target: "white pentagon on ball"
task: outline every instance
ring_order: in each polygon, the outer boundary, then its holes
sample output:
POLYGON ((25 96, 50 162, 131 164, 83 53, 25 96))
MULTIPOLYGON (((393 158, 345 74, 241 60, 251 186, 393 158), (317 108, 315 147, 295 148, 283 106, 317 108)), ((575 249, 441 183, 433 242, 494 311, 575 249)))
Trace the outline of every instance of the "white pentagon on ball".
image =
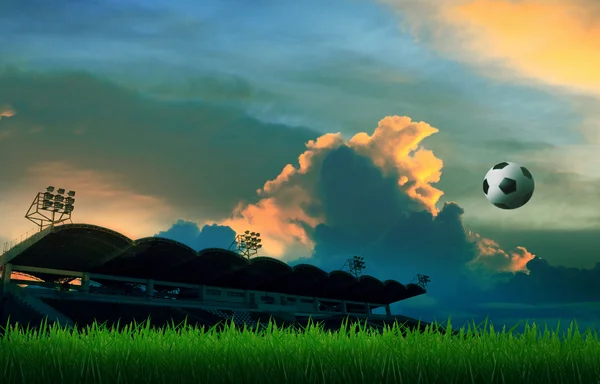
POLYGON ((487 199, 498 208, 505 209, 515 209, 523 206, 530 200, 533 194, 535 186, 533 176, 529 170, 519 164, 511 162, 502 162, 497 164, 488 171, 483 182, 483 191, 487 199))

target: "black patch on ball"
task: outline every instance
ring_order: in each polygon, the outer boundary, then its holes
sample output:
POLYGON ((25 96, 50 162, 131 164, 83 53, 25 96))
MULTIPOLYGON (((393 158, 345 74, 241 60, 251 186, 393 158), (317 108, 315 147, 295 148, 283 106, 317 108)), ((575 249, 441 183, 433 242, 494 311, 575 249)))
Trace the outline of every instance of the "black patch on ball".
POLYGON ((529 171, 529 170, 524 167, 521 167, 522 172, 524 176, 532 180, 533 180, 532 174, 529 171))
POLYGON ((492 169, 496 170, 500 170, 504 168, 509 165, 507 162, 502 162, 498 164, 493 167, 492 169))
POLYGON ((528 193, 524 196, 523 203, 523 205, 527 203, 531 198, 533 194, 533 191, 532 191, 528 193))
POLYGON ((483 190, 484 194, 486 194, 487 196, 489 189, 489 185, 487 181, 487 180, 486 178, 483 182, 483 190))
POLYGON ((508 210, 511 209, 509 206, 503 203, 494 203, 495 206, 499 208, 508 210))
POLYGON ((504 178, 500 183, 499 185, 499 189, 505 194, 510 194, 516 192, 517 188, 517 185, 515 180, 509 178, 504 178))

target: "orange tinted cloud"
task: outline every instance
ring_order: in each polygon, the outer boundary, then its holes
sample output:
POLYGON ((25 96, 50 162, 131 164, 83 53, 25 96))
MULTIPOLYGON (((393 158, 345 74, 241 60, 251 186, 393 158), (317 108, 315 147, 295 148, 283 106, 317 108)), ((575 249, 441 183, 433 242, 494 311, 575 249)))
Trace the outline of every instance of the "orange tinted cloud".
POLYGON ((326 221, 322 212, 312 210, 308 214, 306 207, 320 207, 316 189, 322 162, 327 154, 343 145, 347 145, 359 154, 369 158, 385 173, 395 172, 399 175, 398 187, 433 214, 437 213, 435 206, 443 192, 430 185, 439 181, 443 164, 433 153, 420 147, 421 140, 439 131, 425 122, 414 122, 408 117, 391 116, 381 120, 371 136, 361 132, 345 142, 341 134, 326 134, 313 141, 308 141, 306 151, 299 156, 297 165, 287 164, 276 178, 266 182, 258 192, 261 199, 257 204, 239 205, 232 218, 219 223, 230 226, 238 233, 250 228, 261 233, 266 254, 275 257, 296 257, 309 255, 313 245, 303 225, 313 226, 326 221))
MULTIPOLYGON (((15 110, 11 107, 7 105, 0 105, 0 120, 14 116, 16 114, 15 110)), ((12 136, 13 132, 9 130, 5 129, 0 129, 0 141, 10 138, 12 136)))
POLYGON ((75 190, 75 209, 72 217, 74 223, 88 223, 107 227, 134 238, 154 235, 158 230, 171 224, 177 216, 168 203, 149 194, 142 194, 122 187, 118 175, 86 169, 80 169, 76 165, 64 162, 47 162, 34 165, 15 186, 3 193, 3 197, 0 201, 0 210, 4 219, 0 222, 0 236, 7 240, 15 239, 36 226, 23 217, 37 193, 49 185, 75 190))
POLYGON ((501 249, 497 242, 490 239, 480 237, 479 235, 472 234, 472 239, 476 243, 478 251, 478 256, 470 263, 473 265, 481 265, 491 270, 506 272, 528 272, 526 264, 536 256, 524 248, 518 245, 513 251, 507 252, 501 249))
POLYGON ((296 174, 305 174, 313 167, 317 165, 313 161, 322 159, 323 155, 328 152, 339 147, 345 143, 341 133, 327 133, 314 140, 308 141, 306 145, 307 150, 300 155, 298 159, 298 168, 290 164, 285 166, 281 173, 273 180, 267 181, 261 190, 257 192, 262 195, 276 192, 283 185, 290 182, 290 178, 296 174))
POLYGON ((0 121, 3 117, 7 117, 6 118, 14 116, 16 113, 16 112, 11 106, 7 105, 0 105, 0 121))
POLYGON ((499 76, 498 68, 503 67, 509 70, 513 76, 541 81, 551 85, 564 86, 577 90, 600 95, 600 3, 595 0, 476 0, 472 1, 458 0, 416 2, 408 0, 382 0, 395 7, 404 15, 404 24, 409 26, 416 35, 432 42, 437 49, 457 60, 477 64, 491 64, 496 67, 490 75, 499 76))
POLYGON ((437 214, 435 205, 443 194, 441 190, 435 188, 430 184, 439 182, 443 165, 442 160, 436 158, 432 151, 423 149, 418 146, 424 138, 438 132, 438 129, 424 122, 414 122, 408 117, 393 116, 382 119, 372 136, 362 133, 358 133, 348 141, 348 146, 354 149, 357 153, 369 157, 373 163, 385 172, 396 171, 400 177, 398 181, 399 186, 409 185, 404 191, 412 198, 423 204, 430 213, 437 214))
POLYGON ((239 204, 233 213, 233 217, 220 223, 231 227, 237 233, 242 233, 246 228, 261 233, 265 253, 273 257, 284 258, 292 258, 309 254, 313 244, 305 230, 302 223, 314 226, 323 221, 323 217, 319 215, 315 216, 308 215, 303 208, 315 201, 314 191, 316 178, 322 160, 328 152, 345 144, 341 134, 325 134, 314 140, 307 142, 305 151, 298 157, 298 167, 288 163, 275 179, 266 182, 257 192, 262 198, 257 204, 239 204))

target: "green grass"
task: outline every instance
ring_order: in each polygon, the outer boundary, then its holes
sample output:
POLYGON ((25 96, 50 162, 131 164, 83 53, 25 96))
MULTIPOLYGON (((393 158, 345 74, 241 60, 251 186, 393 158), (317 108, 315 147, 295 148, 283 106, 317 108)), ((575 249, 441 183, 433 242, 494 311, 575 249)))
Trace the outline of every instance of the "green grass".
POLYGON ((276 383, 481 383, 600 383, 600 342, 598 334, 590 331, 580 332, 574 323, 565 331, 542 329, 533 324, 521 335, 515 335, 509 330, 496 331, 490 326, 462 328, 458 336, 430 331, 423 333, 409 332, 402 337, 400 326, 391 327, 381 334, 362 328, 355 335, 353 327, 347 327, 339 332, 325 332, 318 326, 311 326, 303 331, 279 328, 271 324, 263 331, 236 328, 231 324, 223 331, 193 328, 184 324, 157 331, 145 323, 116 330, 97 325, 85 329, 65 330, 55 326, 29 330, 19 326, 8 326, 0 340, 0 380, 1 384, 18 383, 154 383, 276 383))

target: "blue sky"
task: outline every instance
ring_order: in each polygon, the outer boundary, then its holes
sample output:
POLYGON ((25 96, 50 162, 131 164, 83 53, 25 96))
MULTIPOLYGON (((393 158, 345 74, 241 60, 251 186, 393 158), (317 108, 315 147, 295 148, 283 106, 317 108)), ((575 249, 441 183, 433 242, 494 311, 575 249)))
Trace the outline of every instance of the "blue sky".
POLYGON ((481 77, 459 64, 442 58, 435 52, 417 43, 412 35, 400 33, 397 18, 386 8, 368 1, 335 0, 327 3, 310 1, 300 3, 263 1, 248 7, 247 2, 230 1, 178 2, 174 4, 155 2, 150 6, 140 2, 98 3, 94 5, 71 1, 45 8, 30 8, 15 19, 6 13, 4 27, 12 38, 0 48, 7 64, 36 68, 71 68, 97 71, 139 85, 186 82, 191 78, 217 74, 238 76, 258 86, 261 90, 283 96, 270 107, 256 106, 252 111, 264 119, 280 121, 287 114, 290 120, 325 131, 340 130, 353 135, 384 115, 402 112, 417 119, 429 119, 434 124, 452 123, 451 128, 464 140, 484 134, 491 139, 507 139, 517 135, 523 141, 538 141, 542 132, 549 143, 573 143, 578 139, 561 127, 578 117, 559 98, 540 90, 500 83, 481 77), (453 113, 469 108, 471 116, 459 123, 453 113), (426 109, 421 99, 433 97, 437 107, 426 109), (528 125, 527 131, 514 126, 515 121, 528 125), (471 120, 484 118, 489 127, 471 120))

